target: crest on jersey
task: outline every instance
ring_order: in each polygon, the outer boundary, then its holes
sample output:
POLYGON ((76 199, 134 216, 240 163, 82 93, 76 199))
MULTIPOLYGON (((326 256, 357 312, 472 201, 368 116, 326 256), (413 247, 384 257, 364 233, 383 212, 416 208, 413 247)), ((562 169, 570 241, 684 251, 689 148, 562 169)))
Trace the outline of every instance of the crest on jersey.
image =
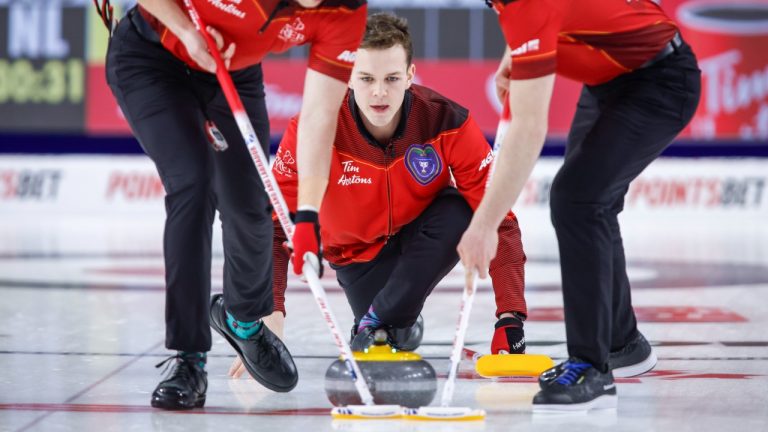
POLYGON ((430 144, 412 144, 406 151, 404 161, 409 172, 418 183, 422 185, 426 185, 435 179, 442 172, 442 162, 435 148, 430 144))
POLYGON ((284 41, 293 44, 300 44, 304 42, 306 37, 304 33, 305 25, 299 17, 296 17, 294 21, 290 23, 286 23, 277 36, 284 41))
POLYGON ((276 172, 287 177, 293 177, 293 171, 291 168, 296 162, 290 150, 284 150, 281 146, 277 152, 273 167, 276 172))

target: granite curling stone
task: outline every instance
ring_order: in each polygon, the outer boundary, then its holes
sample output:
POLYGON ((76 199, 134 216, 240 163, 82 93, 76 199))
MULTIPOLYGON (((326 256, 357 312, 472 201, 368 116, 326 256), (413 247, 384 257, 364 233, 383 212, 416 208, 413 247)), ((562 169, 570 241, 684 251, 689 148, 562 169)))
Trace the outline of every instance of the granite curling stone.
MULTIPOLYGON (((373 345, 365 352, 354 352, 355 358, 377 405, 398 405, 414 408, 429 405, 433 400, 437 390, 437 380, 434 368, 417 353, 394 350, 390 345, 373 345)), ((334 406, 361 405, 362 401, 350 376, 347 366, 340 359, 333 362, 325 373, 325 389, 328 399, 334 406)))

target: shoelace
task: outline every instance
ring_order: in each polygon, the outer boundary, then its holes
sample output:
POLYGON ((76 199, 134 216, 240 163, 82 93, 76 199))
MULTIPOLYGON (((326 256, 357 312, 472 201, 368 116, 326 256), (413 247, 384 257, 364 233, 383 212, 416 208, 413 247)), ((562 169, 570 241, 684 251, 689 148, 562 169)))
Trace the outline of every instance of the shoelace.
MULTIPOLYGON (((264 343, 257 343, 259 354, 258 352, 257 362, 261 367, 266 369, 270 369, 274 361, 280 357, 280 352, 276 346, 270 344, 264 343)), ((279 363, 283 363, 278 360, 277 361, 279 363)))
POLYGON ((582 374, 586 370, 591 367, 591 364, 578 362, 567 361, 563 364, 563 368, 564 372, 556 379, 556 382, 562 385, 573 385, 576 381, 582 374))
POLYGON ((277 345, 269 343, 262 338, 255 343, 258 352, 255 360, 261 369, 272 369, 273 364, 278 364, 282 371, 287 371, 287 366, 281 361, 282 353, 282 349, 277 345))
POLYGON ((197 383, 197 376, 193 372, 193 365, 191 361, 180 354, 176 354, 167 358, 154 366, 158 368, 165 366, 162 372, 164 376, 172 365, 176 366, 172 371, 168 379, 174 379, 178 378, 185 379, 191 378, 197 383), (170 363, 171 360, 176 360, 176 363, 170 363))

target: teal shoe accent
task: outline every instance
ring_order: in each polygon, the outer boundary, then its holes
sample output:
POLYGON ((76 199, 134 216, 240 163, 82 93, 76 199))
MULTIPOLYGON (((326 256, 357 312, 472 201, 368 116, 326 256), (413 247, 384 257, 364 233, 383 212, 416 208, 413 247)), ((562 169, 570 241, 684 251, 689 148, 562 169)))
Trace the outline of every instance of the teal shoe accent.
POLYGON ((239 337, 243 339, 247 339, 251 336, 257 333, 261 328, 262 322, 261 320, 250 322, 245 322, 236 320, 229 312, 226 312, 227 318, 227 324, 230 329, 239 337))

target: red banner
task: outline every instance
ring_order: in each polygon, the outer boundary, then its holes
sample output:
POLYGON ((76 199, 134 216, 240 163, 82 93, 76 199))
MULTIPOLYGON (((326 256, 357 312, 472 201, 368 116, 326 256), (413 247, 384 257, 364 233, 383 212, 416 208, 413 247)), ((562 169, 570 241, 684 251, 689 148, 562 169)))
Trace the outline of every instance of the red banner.
POLYGON ((88 98, 86 102, 86 129, 89 134, 103 134, 130 133, 129 128, 106 82, 105 75, 105 67, 102 63, 97 65, 89 65, 87 73, 88 78, 87 85, 87 90, 88 98))
MULTIPOLYGON (((416 82, 434 89, 468 108, 482 129, 489 134, 495 133, 500 109, 493 87, 493 75, 499 63, 492 61, 469 62, 465 61, 423 61, 416 61, 417 73, 416 82)), ((304 60, 269 60, 264 62, 265 86, 272 133, 281 134, 290 119, 299 112, 306 64, 304 60)), ((89 133, 99 134, 128 132, 128 127, 104 79, 104 66, 89 66, 88 101, 86 109, 89 133)), ((562 136, 566 134, 574 112, 580 84, 558 77, 550 112, 550 136, 562 136)))
POLYGON ((680 5, 676 10, 676 19, 680 25, 683 36, 696 52, 703 79, 702 96, 699 108, 690 128, 694 138, 708 139, 719 138, 734 138, 746 140, 768 140, 768 47, 768 2, 696 2, 692 1, 680 5))
MULTIPOLYGON (((727 1, 664 0, 664 8, 680 25, 683 37, 697 53, 703 74, 702 99, 696 115, 683 136, 706 140, 717 139, 768 140, 768 49, 768 0, 727 1)), ((495 133, 500 106, 495 97, 493 86, 493 75, 498 64, 496 60, 475 61, 455 60, 417 60, 417 82, 432 88, 468 108, 483 130, 490 136, 495 133)), ((290 118, 299 111, 306 60, 267 59, 264 64, 268 108, 273 134, 281 134, 290 118)), ((90 66, 88 71, 87 131, 91 133, 127 133, 128 129, 104 80, 103 66, 90 66)), ((560 138, 566 136, 581 87, 576 83, 558 76, 550 111, 549 136, 560 138)))

